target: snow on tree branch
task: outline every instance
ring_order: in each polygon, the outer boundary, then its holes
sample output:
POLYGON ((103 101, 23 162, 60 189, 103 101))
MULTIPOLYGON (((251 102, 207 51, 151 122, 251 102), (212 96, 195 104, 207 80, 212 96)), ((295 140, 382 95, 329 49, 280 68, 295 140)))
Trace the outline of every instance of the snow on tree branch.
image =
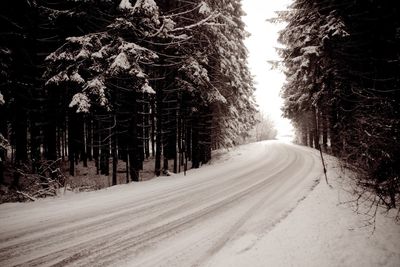
POLYGON ((78 93, 73 96, 72 100, 69 105, 71 108, 76 106, 77 108, 77 113, 89 113, 89 110, 91 106, 89 98, 84 94, 82 93, 78 93))
POLYGON ((199 12, 201 14, 206 15, 210 15, 212 13, 211 9, 205 1, 203 1, 200 3, 199 12))
POLYGON ((171 32, 183 31, 184 30, 189 30, 200 26, 211 20, 215 19, 220 16, 220 14, 216 12, 214 12, 209 15, 209 16, 198 22, 197 23, 185 26, 173 29, 171 32))
POLYGON ((113 62, 110 66, 109 69, 109 73, 112 74, 116 74, 121 72, 125 70, 129 70, 131 68, 131 64, 130 64, 127 56, 125 52, 120 52, 115 58, 113 62))
POLYGON ((4 97, 2 93, 0 91, 0 105, 4 105, 5 103, 4 97))
POLYGON ((133 7, 131 3, 130 4, 130 0, 122 0, 119 5, 119 8, 123 10, 124 9, 133 10, 133 7))
MULTIPOLYGON (((9 146, 10 145, 7 139, 0 133, 0 148, 6 150, 9 146)), ((1 162, 1 158, 0 156, 0 160, 1 162)))
POLYGON ((155 90, 147 83, 149 82, 146 82, 141 88, 143 93, 152 94, 156 94, 155 90))

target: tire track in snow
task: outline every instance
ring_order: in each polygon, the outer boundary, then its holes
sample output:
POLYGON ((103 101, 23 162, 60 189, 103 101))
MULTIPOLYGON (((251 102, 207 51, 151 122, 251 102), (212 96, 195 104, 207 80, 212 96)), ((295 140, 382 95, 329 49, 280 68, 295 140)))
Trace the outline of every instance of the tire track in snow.
MULTIPOLYGON (((113 224, 127 220, 125 217, 118 217, 123 213, 128 214, 134 219, 134 215, 139 216, 145 213, 154 213, 158 210, 148 210, 154 208, 160 209, 160 203, 156 203, 151 207, 145 206, 135 210, 143 213, 131 213, 131 210, 124 210, 116 215, 111 217, 106 221, 102 221, 100 225, 98 220, 94 220, 91 224, 86 227, 84 225, 78 224, 72 228, 66 229, 62 229, 63 233, 59 229, 55 229, 51 235, 40 235, 40 239, 34 240, 29 240, 21 244, 0 249, 0 259, 5 258, 18 257, 22 253, 30 252, 28 251, 42 249, 48 253, 47 247, 53 244, 57 244, 62 237, 63 243, 67 242, 68 247, 71 247, 76 243, 72 240, 77 237, 76 231, 83 232, 87 235, 89 235, 113 224), (55 238, 55 240, 51 242, 51 238, 55 238), (69 245, 68 241, 72 241, 69 245), (10 251, 15 253, 9 253, 10 251)), ((249 182, 245 179, 237 179, 243 176, 245 177, 254 170, 250 170, 235 176, 234 179, 229 179, 229 181, 235 180, 240 183, 226 186, 225 181, 216 185, 212 184, 212 185, 193 192, 189 192, 184 195, 188 202, 164 213, 158 214, 151 220, 126 228, 121 229, 117 232, 112 232, 106 235, 102 235, 95 239, 92 239, 86 242, 85 245, 95 241, 98 239, 110 238, 121 235, 125 232, 135 230, 144 226, 158 222, 160 218, 165 218, 176 214, 180 211, 188 208, 188 204, 191 206, 195 206, 205 200, 204 194, 199 194, 203 191, 209 194, 210 189, 223 189, 223 191, 211 192, 213 197, 220 194, 223 195, 236 187, 240 189, 249 182), (186 198, 190 195, 197 195, 202 197, 196 203, 191 199, 186 198)), ((182 198, 182 194, 168 201, 180 203, 179 198, 182 198)))
MULTIPOLYGON (((27 229, 22 235, 7 239, 1 236, 0 240, 5 241, 0 244, 0 262, 1 266, 18 265, 25 266, 52 265, 61 266, 68 265, 81 266, 85 265, 96 266, 114 265, 119 259, 137 257, 144 265, 163 265, 167 259, 171 259, 171 255, 153 259, 145 255, 151 255, 151 250, 161 244, 176 239, 182 240, 182 244, 189 242, 181 236, 192 233, 193 229, 201 229, 202 224, 211 222, 243 203, 247 205, 245 211, 240 210, 232 222, 228 222, 223 229, 210 229, 205 236, 199 238, 198 242, 205 245, 204 249, 195 255, 190 255, 193 264, 201 264, 220 250, 250 218, 254 217, 271 197, 270 195, 261 196, 266 192, 272 192, 291 179, 280 182, 283 176, 293 176, 297 170, 292 168, 301 158, 301 153, 285 145, 272 144, 268 146, 270 153, 278 151, 281 157, 275 156, 264 162, 258 159, 253 164, 253 169, 230 168, 234 173, 217 179, 224 172, 220 170, 210 177, 196 181, 184 181, 168 188, 163 192, 159 190, 152 190, 160 194, 152 199, 144 198, 137 202, 115 207, 116 211, 108 215, 96 214, 94 218, 85 217, 71 225, 71 220, 60 226, 50 223, 50 230, 46 233, 46 226, 27 229), (36 234, 31 234, 32 229, 42 229, 36 234), (259 175, 268 169, 268 175, 259 175), (258 177, 252 174, 257 173, 258 177)), ((176 258, 181 257, 186 258, 197 244, 190 244, 176 253, 176 258)), ((294 187, 298 184, 294 183, 290 187, 294 187)), ((301 182, 302 178, 295 181, 301 182)), ((107 210, 113 210, 112 206, 107 210)), ((261 155, 266 154, 265 150, 261 155)))

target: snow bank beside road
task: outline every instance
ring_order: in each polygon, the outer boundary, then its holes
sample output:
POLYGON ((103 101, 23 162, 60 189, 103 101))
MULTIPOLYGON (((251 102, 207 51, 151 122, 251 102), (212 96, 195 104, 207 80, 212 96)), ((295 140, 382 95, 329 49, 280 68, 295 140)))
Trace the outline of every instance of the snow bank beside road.
POLYGON ((253 238, 250 236, 244 237, 235 244, 231 244, 220 253, 217 258, 210 262, 208 266, 325 266, 391 266, 396 267, 400 266, 400 225, 396 225, 393 218, 386 216, 383 210, 377 213, 375 230, 366 216, 354 212, 348 202, 356 198, 345 191, 341 185, 348 183, 348 178, 340 178, 340 169, 335 167, 332 160, 329 164, 328 175, 333 188, 329 187, 322 178, 320 182, 312 192, 283 220, 262 238, 243 250, 243 246, 240 242, 245 243, 253 238))

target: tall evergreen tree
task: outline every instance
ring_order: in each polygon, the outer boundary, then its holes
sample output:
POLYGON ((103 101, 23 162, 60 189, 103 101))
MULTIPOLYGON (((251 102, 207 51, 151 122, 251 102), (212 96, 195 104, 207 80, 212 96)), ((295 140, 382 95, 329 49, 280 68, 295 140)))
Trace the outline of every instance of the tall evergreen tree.
POLYGON ((1 65, 0 108, 6 119, 1 121, 0 130, 3 151, 12 151, 11 155, 7 152, 0 156, 9 163, 33 166, 23 171, 32 172, 38 170, 43 160, 67 160, 69 164, 69 176, 77 173, 77 163, 89 168, 94 159, 98 174, 112 175, 112 184, 116 184, 121 159, 126 163, 127 180, 140 181, 139 173, 146 158, 155 157, 155 174, 168 173, 172 159, 174 172, 188 169, 188 162, 192 161, 192 167, 198 167, 211 159, 211 149, 234 145, 238 137, 253 125, 255 109, 252 80, 246 64, 246 50, 243 43, 246 34, 241 18, 243 14, 239 0, 228 0, 221 2, 208 0, 202 1, 107 0, 98 2, 93 0, 59 1, 21 0, 5 6, 5 15, 0 17, 2 24, 0 47, 1 65))
POLYGON ((283 90, 285 101, 284 114, 293 121, 304 144, 317 147, 322 143, 324 148, 329 148, 331 152, 360 173, 359 180, 361 184, 375 190, 381 201, 389 207, 395 207, 400 193, 399 173, 396 168, 399 156, 399 116, 398 112, 399 102, 398 92, 399 84, 398 59, 399 47, 398 24, 399 6, 389 1, 336 1, 296 0, 289 11, 280 14, 281 19, 288 21, 288 25, 279 38, 287 47, 280 52, 283 56, 285 70, 288 80, 283 90))

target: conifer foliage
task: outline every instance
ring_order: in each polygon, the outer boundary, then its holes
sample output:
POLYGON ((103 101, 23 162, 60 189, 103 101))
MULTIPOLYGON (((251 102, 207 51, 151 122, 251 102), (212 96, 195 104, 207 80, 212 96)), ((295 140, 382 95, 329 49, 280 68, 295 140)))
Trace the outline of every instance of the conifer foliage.
POLYGON ((5 1, 1 2, 0 75, 0 132, 1 182, 11 183, 9 176, 13 178, 14 186, 18 187, 20 173, 37 173, 45 161, 54 161, 74 177, 77 165, 91 166, 95 163, 98 174, 112 175, 112 184, 117 184, 117 174, 123 162, 126 166, 126 181, 139 181, 144 159, 155 158, 154 171, 156 175, 167 174, 173 159, 173 172, 185 171, 190 163, 195 169, 211 159, 211 150, 223 146, 235 145, 235 140, 254 125, 255 106, 253 96, 253 84, 246 62, 247 53, 243 43, 246 34, 241 17, 243 13, 239 0, 168 1, 164 0, 106 0, 102 1, 86 0, 63 1, 19 0, 11 2, 5 1))
POLYGON ((347 166, 358 170, 360 184, 366 188, 374 190, 380 202, 391 208, 396 207, 400 200, 399 160, 400 156, 399 108, 400 74, 399 54, 400 50, 400 8, 394 1, 381 1, 295 0, 288 12, 280 12, 279 18, 287 22, 287 27, 281 32, 280 41, 287 47, 280 51, 283 58, 283 67, 288 78, 282 92, 285 102, 283 110, 286 117, 291 119, 297 130, 300 143, 317 148, 321 145, 324 150, 332 153, 342 159, 347 166))

